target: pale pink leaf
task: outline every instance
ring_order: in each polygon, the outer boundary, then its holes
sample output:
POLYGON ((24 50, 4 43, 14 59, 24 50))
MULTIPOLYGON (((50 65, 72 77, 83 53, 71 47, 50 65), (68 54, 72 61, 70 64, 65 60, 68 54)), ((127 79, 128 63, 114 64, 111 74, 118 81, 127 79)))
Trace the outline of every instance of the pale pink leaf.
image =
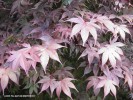
POLYGON ((8 74, 9 78, 15 83, 18 84, 18 80, 16 74, 14 72, 10 71, 8 74))
POLYGON ((55 60, 61 63, 58 56, 57 52, 54 50, 49 50, 48 53, 51 59, 52 58, 54 60, 55 60))
POLYGON ((58 87, 56 89, 56 93, 59 99, 61 92, 61 82, 59 80, 58 85, 58 87))
POLYGON ((94 88, 94 93, 96 97, 99 93, 100 91, 100 88, 94 88))
POLYGON ((120 26, 122 30, 123 30, 129 34, 130 34, 130 32, 128 28, 124 25, 122 25, 120 26))
POLYGON ((107 51, 103 53, 102 58, 102 67, 107 61, 109 56, 108 53, 109 55, 108 51, 107 51))
POLYGON ((75 86, 72 82, 67 82, 67 85, 71 88, 76 89, 74 90, 78 91, 75 86))
POLYGON ((40 58, 41 62, 41 64, 46 74, 46 69, 49 59, 49 55, 45 52, 44 51, 40 58))
POLYGON ((120 62, 121 60, 121 58, 119 54, 115 52, 112 52, 113 56, 116 57, 120 62))
POLYGON ((107 80, 103 80, 101 81, 97 84, 96 88, 100 88, 104 86, 107 80))
POLYGON ((9 78, 7 75, 3 75, 1 78, 1 87, 3 91, 3 95, 4 93, 4 91, 8 84, 9 78))
POLYGON ((97 32, 95 28, 91 26, 90 26, 89 31, 93 37, 95 41, 96 44, 97 36, 97 32))
POLYGON ((79 33, 82 27, 82 25, 81 24, 77 24, 73 27, 72 31, 71 36, 72 37, 78 33, 78 31, 79 33))
POLYGON ((125 39, 125 33, 121 28, 120 33, 120 35, 124 41, 125 39))
POLYGON ((21 58, 20 56, 20 65, 26 72, 27 70, 27 68, 29 64, 28 63, 27 61, 26 63, 26 59, 23 55, 21 58))
POLYGON ((109 94, 110 90, 110 84, 105 84, 104 89, 104 98, 109 94))
POLYGON ((65 85, 67 84, 62 83, 62 89, 65 94, 71 98, 71 94, 70 90, 68 86, 65 85))
POLYGON ((83 28, 81 31, 81 37, 83 41, 83 47, 85 43, 86 42, 89 35, 89 31, 86 30, 86 28, 83 28))
POLYGON ((104 25, 110 30, 108 31, 114 32, 114 25, 111 21, 107 20, 104 20, 104 25))
POLYGON ((123 55, 123 52, 120 48, 116 47, 115 46, 115 51, 121 55, 123 55))
POLYGON ((84 22, 84 20, 80 17, 76 18, 73 18, 66 20, 74 23, 78 23, 79 24, 84 22))
POLYGON ((110 84, 110 87, 111 91, 116 98, 116 89, 114 85, 110 84))
POLYGON ((130 73, 129 75, 126 71, 125 74, 125 84, 127 81, 130 88, 131 91, 132 89, 132 84, 133 86, 132 77, 130 73))
POLYGON ((101 48, 98 52, 98 54, 100 54, 104 53, 107 49, 105 47, 101 48))
POLYGON ((56 89, 56 93, 59 98, 61 91, 61 90, 68 96, 72 99, 71 94, 71 92, 69 88, 73 88, 73 89, 77 90, 73 83, 69 81, 75 80, 76 79, 68 78, 64 78, 63 80, 59 81, 58 85, 56 89))
POLYGON ((49 82, 45 82, 47 83, 43 84, 41 91, 41 92, 47 90, 49 87, 49 82))
POLYGON ((52 96, 54 91, 58 85, 58 82, 53 79, 52 78, 50 85, 51 94, 52 96))
POLYGON ((89 82, 88 83, 86 89, 87 91, 89 89, 94 85, 92 81, 91 81, 89 82))
POLYGON ((116 60, 114 56, 110 53, 109 56, 109 60, 112 66, 115 67, 116 67, 116 60))
POLYGON ((117 43, 113 43, 112 45, 117 47, 121 47, 125 45, 126 44, 124 44, 120 42, 115 42, 117 43))

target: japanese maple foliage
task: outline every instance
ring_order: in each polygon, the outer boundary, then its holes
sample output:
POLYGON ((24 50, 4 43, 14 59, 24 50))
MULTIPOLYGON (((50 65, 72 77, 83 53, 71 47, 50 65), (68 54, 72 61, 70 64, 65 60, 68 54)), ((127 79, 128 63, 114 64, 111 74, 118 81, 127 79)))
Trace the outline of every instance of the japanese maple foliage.
POLYGON ((18 84, 18 81, 19 75, 16 74, 20 72, 16 70, 17 71, 15 71, 10 68, 2 68, 1 66, 0 70, 0 74, 1 84, 1 88, 3 92, 4 95, 4 91, 7 86, 9 82, 9 79, 15 83, 18 84))
POLYGON ((7 2, 0 0, 0 9, 6 15, 5 20, 3 15, 0 14, 0 18, 4 18, 2 20, 0 19, 0 53, 0 87, 4 94, 5 89, 13 85, 8 81, 11 81, 20 86, 26 85, 24 89, 29 89, 29 94, 33 94, 34 92, 37 94, 43 94, 47 93, 51 95, 50 97, 56 99, 55 94, 59 100, 64 97, 66 99, 65 95, 71 99, 79 99, 82 92, 86 90, 86 94, 90 94, 87 92, 93 90, 92 95, 101 97, 105 99, 112 94, 117 100, 117 94, 122 86, 126 86, 128 90, 131 94, 133 87, 133 64, 127 56, 125 51, 123 51, 123 47, 126 46, 127 41, 131 42, 133 29, 132 30, 133 20, 133 6, 133 2, 129 0, 61 0, 18 0, 7 2))

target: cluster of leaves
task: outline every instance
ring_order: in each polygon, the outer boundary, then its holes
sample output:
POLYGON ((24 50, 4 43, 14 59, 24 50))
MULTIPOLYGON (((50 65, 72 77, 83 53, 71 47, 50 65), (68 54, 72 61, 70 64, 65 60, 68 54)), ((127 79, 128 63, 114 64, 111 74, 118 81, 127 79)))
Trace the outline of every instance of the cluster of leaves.
POLYGON ((132 2, 129 0, 110 0, 108 3, 108 0, 94 0, 89 7, 90 1, 88 0, 23 0, 10 1, 5 2, 0 0, 0 9, 2 9, 3 13, 7 14, 4 21, 0 20, 1 24, 0 29, 0 70, 1 88, 3 92, 8 85, 9 79, 17 84, 20 77, 28 76, 25 79, 24 84, 26 84, 25 89, 29 88, 29 93, 32 94, 33 92, 38 93, 39 88, 41 87, 40 93, 45 91, 51 94, 51 98, 53 95, 55 90, 58 98, 60 98, 61 91, 73 100, 72 95, 70 88, 74 89, 80 92, 76 87, 76 81, 80 81, 85 82, 86 79, 88 83, 86 86, 86 92, 93 87, 94 94, 97 96, 101 90, 102 92, 101 88, 104 88, 104 99, 109 93, 113 93, 116 99, 116 93, 122 83, 124 85, 128 85, 131 92, 133 88, 133 72, 132 74, 133 65, 124 55, 124 53, 121 48, 125 45, 126 40, 132 37, 132 32, 133 14, 125 14, 124 12, 130 10, 125 7, 132 8, 132 2), (85 71, 79 70, 83 76, 77 75, 77 71, 81 68, 85 71), (91 8, 93 5, 94 9, 91 8), (104 40, 101 38, 106 38, 104 40))

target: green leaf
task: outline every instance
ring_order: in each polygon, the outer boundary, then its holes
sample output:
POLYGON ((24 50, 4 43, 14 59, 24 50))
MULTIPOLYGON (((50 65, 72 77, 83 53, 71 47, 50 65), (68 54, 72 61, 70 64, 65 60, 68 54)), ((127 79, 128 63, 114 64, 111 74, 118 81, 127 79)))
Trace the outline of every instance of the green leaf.
POLYGON ((62 0, 64 6, 65 5, 70 5, 73 0, 62 0))
POLYGON ((29 94, 32 94, 34 90, 34 85, 32 85, 29 90, 29 94))

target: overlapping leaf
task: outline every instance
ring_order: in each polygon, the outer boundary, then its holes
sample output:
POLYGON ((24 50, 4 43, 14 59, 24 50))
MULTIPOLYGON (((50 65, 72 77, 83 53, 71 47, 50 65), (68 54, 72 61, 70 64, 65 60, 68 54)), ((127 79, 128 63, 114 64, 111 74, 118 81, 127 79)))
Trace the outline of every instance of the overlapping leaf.
POLYGON ((124 44, 120 42, 117 42, 113 43, 106 45, 99 50, 98 53, 101 54, 102 54, 102 66, 104 66, 108 60, 109 60, 112 66, 115 67, 116 67, 116 60, 117 58, 120 62, 121 60, 120 54, 121 55, 123 55, 123 53, 121 49, 119 47, 125 46, 124 45, 124 44))
POLYGON ((115 24, 114 36, 117 36, 118 32, 119 33, 122 39, 125 40, 125 35, 126 33, 130 34, 130 32, 126 25, 118 25, 120 26, 116 25, 115 24))
POLYGON ((60 45, 53 41, 47 41, 49 42, 46 41, 41 45, 36 46, 37 51, 40 58, 41 64, 45 72, 46 72, 46 68, 49 60, 49 58, 53 58, 52 59, 57 61, 61 63, 60 61, 57 53, 56 50, 62 47, 64 47, 60 45))
POLYGON ((87 54, 88 56, 88 60, 90 66, 95 57, 99 59, 99 54, 97 52, 97 48, 87 46, 86 48, 82 53, 79 58, 82 57, 86 56, 87 54))
POLYGON ((124 82, 129 84, 128 85, 130 89, 131 90, 132 90, 133 84, 132 80, 133 78, 132 70, 133 68, 133 64, 128 60, 130 59, 128 59, 124 57, 123 56, 122 60, 123 61, 118 63, 118 67, 123 70, 123 77, 124 75, 123 79, 126 81, 124 82))
POLYGON ((35 54, 35 49, 28 44, 24 44, 24 47, 26 48, 23 48, 17 51, 12 51, 9 53, 13 54, 8 58, 7 62, 11 62, 12 64, 12 68, 14 69, 18 69, 16 68, 20 67, 27 73, 29 69, 31 66, 32 64, 32 66, 35 70, 36 63, 39 62, 39 59, 36 53, 35 54))
POLYGON ((94 90, 95 95, 98 95, 99 91, 100 93, 100 88, 96 88, 98 83, 99 83, 100 80, 99 80, 97 76, 91 76, 88 78, 86 79, 90 81, 88 83, 86 89, 86 90, 91 89, 89 88, 93 87, 93 92, 94 90))
POLYGON ((73 78, 74 77, 72 73, 69 71, 75 68, 69 67, 64 67, 60 69, 55 71, 54 76, 58 76, 59 79, 66 77, 70 77, 73 78))
POLYGON ((18 77, 17 73, 10 68, 0 68, 0 75, 1 83, 1 87, 3 91, 3 95, 4 93, 4 91, 7 86, 9 82, 9 79, 15 83, 18 84, 18 79, 17 75, 18 77))
POLYGON ((76 18, 72 18, 66 21, 69 21, 77 24, 75 25, 74 26, 72 30, 71 37, 73 37, 73 36, 78 34, 79 32, 83 41, 83 46, 85 44, 89 36, 90 33, 93 37, 96 43, 97 37, 97 29, 100 29, 100 27, 96 24, 95 23, 90 21, 91 22, 87 21, 89 22, 84 21, 84 19, 80 17, 76 18))
POLYGON ((48 77, 49 76, 44 76, 43 79, 42 79, 37 83, 42 83, 43 84, 42 87, 41 92, 47 90, 49 88, 50 88, 51 94, 52 97, 54 91, 58 84, 58 81, 57 83, 56 79, 48 77))
POLYGON ((124 72, 125 76, 125 84, 127 82, 129 86, 130 90, 132 90, 133 84, 132 78, 133 80, 133 78, 131 74, 127 72, 124 72))
POLYGON ((104 88, 104 99, 110 92, 111 91, 112 92, 115 97, 116 97, 116 87, 114 86, 118 86, 116 82, 110 79, 109 80, 106 76, 103 76, 99 77, 100 80, 96 87, 97 88, 105 87, 104 88))
POLYGON ((71 92, 69 88, 72 88, 76 90, 77 91, 78 91, 74 85, 71 81, 75 79, 69 78, 64 78, 63 80, 59 81, 58 80, 58 85, 56 89, 56 93, 59 99, 60 97, 61 91, 62 91, 68 96, 72 99, 71 94, 71 92))
POLYGON ((113 22, 106 16, 99 15, 99 17, 98 15, 96 19, 93 20, 96 21, 102 24, 104 27, 101 27, 104 29, 105 26, 105 29, 106 27, 108 31, 114 32, 114 28, 115 26, 113 22))

